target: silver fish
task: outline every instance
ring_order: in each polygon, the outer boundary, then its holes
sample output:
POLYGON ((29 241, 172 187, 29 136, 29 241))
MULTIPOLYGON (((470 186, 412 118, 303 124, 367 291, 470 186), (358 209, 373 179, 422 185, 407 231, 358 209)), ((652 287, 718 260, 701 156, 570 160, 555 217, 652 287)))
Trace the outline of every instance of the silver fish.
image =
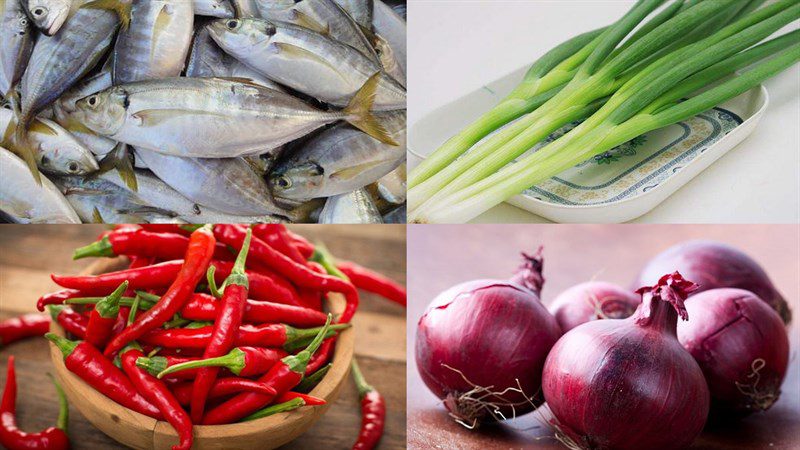
POLYGON ((120 32, 114 50, 113 79, 115 84, 124 84, 143 80, 178 76, 182 72, 192 40, 194 17, 192 4, 183 0, 147 0, 143 1, 135 1, 132 6, 130 27, 120 32))
MULTIPOLYGON (((38 167, 42 172, 64 174, 87 174, 97 171, 99 167, 91 152, 72 135, 56 123, 44 118, 36 118, 29 128, 29 139, 34 151, 38 167)), ((13 111, 5 108, 0 108, 0 130, 5 130, 15 119, 13 111)))
POLYGON ((265 87, 283 92, 286 90, 281 86, 240 61, 234 60, 230 67, 229 77, 248 80, 265 87))
POLYGON ((69 89, 91 69, 109 49, 119 22, 115 13, 103 10, 90 8, 80 8, 66 21, 57 35, 38 39, 34 47, 28 67, 22 79, 21 90, 22 124, 26 123, 39 111, 54 101, 69 89))
POLYGON ((26 163, 5 148, 0 147, 0 171, 3 175, 3 181, 0 185, 0 210, 15 222, 20 223, 81 223, 80 219, 56 186, 48 178, 41 177, 41 184, 36 183, 29 173, 26 163))
POLYGON ((405 88, 407 82, 403 67, 396 57, 394 51, 386 40, 379 35, 375 35, 375 47, 380 59, 381 64, 385 72, 401 85, 405 88))
POLYGON ((361 26, 367 30, 371 30, 373 18, 373 0, 334 0, 361 26))
POLYGON ((29 19, 18 0, 0 0, 0 96, 8 97, 12 89, 22 76, 29 59, 34 44, 33 31, 29 19))
POLYGON ((336 126, 326 130, 306 142, 303 147, 293 152, 288 152, 276 165, 270 176, 270 186, 275 197, 299 200, 343 194, 373 183, 396 168, 405 161, 406 151, 406 122, 405 111, 384 114, 380 119, 391 136, 399 142, 401 146, 393 146, 382 143, 351 127, 345 126, 336 126))
POLYGON ((161 208, 176 213, 177 217, 190 223, 282 223, 297 217, 293 214, 285 218, 279 215, 239 216, 222 213, 205 206, 199 205, 184 197, 158 178, 145 171, 137 171, 138 190, 134 193, 130 191, 125 182, 116 172, 108 172, 101 175, 101 179, 114 183, 117 187, 126 191, 131 195, 136 195, 144 204, 157 205, 161 208))
POLYGON ((378 73, 379 81, 373 108, 377 110, 392 110, 405 109, 406 99, 405 89, 384 72, 379 64, 371 60, 352 47, 310 30, 294 25, 257 19, 230 19, 214 21, 209 27, 211 37, 228 53, 277 82, 329 104, 343 107, 370 77, 378 73))
POLYGON ((406 202, 407 188, 407 170, 405 162, 388 174, 380 179, 376 184, 378 193, 381 199, 389 203, 397 205, 402 204, 406 202))
POLYGON ((192 0, 195 15, 219 18, 234 18, 234 9, 228 0, 192 0))
POLYGON ((141 160, 162 180, 187 198, 201 205, 208 205, 228 214, 245 215, 288 214, 285 210, 275 205, 270 199, 271 194, 265 181, 252 170, 248 163, 240 158, 212 159, 200 158, 184 158, 166 155, 146 150, 136 150, 137 160, 141 160))
POLYGON ((387 142, 394 143, 369 110, 369 101, 377 80, 373 77, 354 99, 353 104, 343 111, 331 112, 320 111, 287 94, 257 85, 215 78, 170 78, 116 86, 78 101, 73 117, 93 131, 120 142, 174 156, 216 158, 227 158, 260 153, 301 137, 326 124, 340 120, 347 120, 387 142))
POLYGON ((224 52, 210 36, 209 31, 205 25, 197 25, 186 69, 186 77, 226 77, 230 75, 230 66, 237 60, 224 52))
POLYGON ((378 55, 360 27, 337 3, 332 0, 256 0, 262 18, 267 20, 285 22, 306 28, 328 36, 335 40, 346 44, 358 50, 373 61, 378 61, 378 55))
POLYGON ((27 10, 35 25, 45 36, 53 36, 58 32, 68 17, 72 6, 72 0, 27 0, 27 10))
POLYGON ((241 18, 247 18, 258 17, 258 9, 255 0, 231 0, 235 11, 236 17, 241 18))
POLYGON ((380 0, 374 0, 375 9, 372 23, 376 34, 386 41, 391 49, 395 59, 399 65, 402 73, 407 74, 407 42, 406 21, 391 8, 380 0))
POLYGON ((333 196, 328 199, 320 215, 319 223, 328 224, 378 224, 383 223, 380 213, 373 203, 367 192, 363 188, 349 193, 333 196))

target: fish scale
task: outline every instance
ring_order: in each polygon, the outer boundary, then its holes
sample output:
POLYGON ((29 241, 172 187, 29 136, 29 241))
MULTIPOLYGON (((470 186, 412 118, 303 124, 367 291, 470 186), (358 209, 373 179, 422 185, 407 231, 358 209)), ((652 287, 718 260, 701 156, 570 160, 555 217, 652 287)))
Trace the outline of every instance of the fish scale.
POLYGON ((12 87, 22 76, 31 53, 34 41, 32 33, 32 28, 28 19, 19 2, 12 0, 0 0, 0 49, 0 95, 6 97, 10 92, 12 87))

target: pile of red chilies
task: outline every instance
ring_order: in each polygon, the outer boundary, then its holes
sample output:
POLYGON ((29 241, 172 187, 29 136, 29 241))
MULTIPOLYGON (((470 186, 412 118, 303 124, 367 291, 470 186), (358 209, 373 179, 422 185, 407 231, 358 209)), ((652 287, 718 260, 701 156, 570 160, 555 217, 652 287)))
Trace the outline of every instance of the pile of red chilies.
MULTIPOLYGON (((278 224, 248 226, 227 224, 189 228, 175 225, 122 225, 100 236, 99 240, 75 251, 75 259, 92 256, 101 257, 126 256, 130 261, 129 269, 92 276, 51 276, 64 289, 42 296, 36 305, 41 312, 48 307, 50 314, 76 341, 49 333, 45 335, 62 351, 66 367, 104 395, 129 409, 172 424, 181 439, 174 449, 191 449, 193 424, 213 425, 252 420, 302 407, 324 405, 326 401, 307 395, 329 370, 337 331, 347 328, 359 304, 358 288, 406 306, 406 289, 386 277, 350 262, 335 262, 328 253, 278 224), (347 305, 335 324, 331 324, 331 316, 323 312, 323 300, 330 291, 344 295, 347 305)), ((11 360, 0 425, 0 443, 10 448, 24 448, 29 438, 39 448, 68 448, 64 426, 29 435, 16 429, 12 398, 10 412, 5 407, 14 367, 11 360), (50 438, 50 433, 64 432, 63 440, 50 438)), ((384 398, 367 383, 353 361, 353 372, 362 403, 362 429, 354 448, 374 448, 382 435, 385 416, 384 398)), ((0 344, 47 333, 49 323, 43 315, 27 315, 0 323, 0 344)))

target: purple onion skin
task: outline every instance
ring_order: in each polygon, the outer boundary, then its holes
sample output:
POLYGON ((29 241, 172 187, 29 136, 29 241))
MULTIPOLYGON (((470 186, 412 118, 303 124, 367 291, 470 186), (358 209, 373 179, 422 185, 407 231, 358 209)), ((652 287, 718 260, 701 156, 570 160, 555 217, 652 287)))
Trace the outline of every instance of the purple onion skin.
POLYGON ((701 370, 693 358, 679 343, 676 334, 680 297, 673 291, 658 294, 646 293, 642 304, 631 318, 590 321, 566 333, 555 345, 548 356, 543 373, 543 392, 548 405, 554 416, 553 423, 559 433, 580 449, 650 450, 687 448, 705 426, 709 408, 709 391, 701 370), (671 298, 676 307, 667 302, 671 298))
POLYGON ((762 300, 746 290, 725 288, 709 290, 696 295, 687 300, 686 307, 692 320, 678 324, 678 339, 699 364, 708 383, 712 399, 712 416, 716 418, 737 417, 768 409, 779 398, 781 385, 787 370, 789 354, 789 342, 781 318, 762 300))
POLYGON ((615 284, 599 281, 591 281, 574 286, 559 294, 548 307, 550 311, 555 317, 562 330, 566 332, 586 322, 601 319, 622 319, 631 316, 642 300, 640 296, 615 284))
POLYGON ((663 273, 677 271, 700 286, 696 293, 719 288, 736 288, 750 291, 770 305, 779 315, 785 324, 789 324, 791 320, 791 312, 785 300, 774 286, 765 272, 752 258, 735 248, 720 242, 695 240, 687 242, 671 247, 654 257, 643 269, 634 285, 639 286, 653 285, 663 273))
POLYGON ((555 319, 541 303, 537 294, 515 283, 499 280, 476 280, 455 286, 439 294, 428 307, 418 323, 416 346, 416 362, 422 379, 435 395, 441 399, 454 417, 469 425, 522 415, 531 411, 542 402, 541 391, 542 370, 546 356, 561 334, 555 319), (500 392, 507 388, 521 388, 525 395, 510 390, 501 396, 489 396, 486 401, 504 405, 499 407, 502 417, 493 415, 488 409, 477 407, 463 395, 477 386, 491 388, 491 392, 500 392), (456 369, 462 373, 449 369, 445 365, 456 369))

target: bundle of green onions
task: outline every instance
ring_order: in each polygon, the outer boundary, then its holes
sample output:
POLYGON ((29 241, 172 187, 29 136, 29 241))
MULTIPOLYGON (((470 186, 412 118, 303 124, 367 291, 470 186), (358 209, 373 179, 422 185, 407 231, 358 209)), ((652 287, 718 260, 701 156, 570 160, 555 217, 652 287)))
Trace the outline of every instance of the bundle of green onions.
POLYGON ((763 6, 765 0, 676 0, 654 15, 666 0, 639 0, 625 16, 606 28, 583 34, 554 48, 533 64, 518 87, 495 107, 445 143, 410 173, 408 201, 410 221, 421 223, 463 223, 524 190, 594 156, 603 153, 642 134, 687 119, 743 93, 800 60, 800 29, 763 41, 800 17, 800 1, 782 0, 763 6), (575 121, 582 121, 577 127, 532 153, 520 157, 561 127, 575 121))

